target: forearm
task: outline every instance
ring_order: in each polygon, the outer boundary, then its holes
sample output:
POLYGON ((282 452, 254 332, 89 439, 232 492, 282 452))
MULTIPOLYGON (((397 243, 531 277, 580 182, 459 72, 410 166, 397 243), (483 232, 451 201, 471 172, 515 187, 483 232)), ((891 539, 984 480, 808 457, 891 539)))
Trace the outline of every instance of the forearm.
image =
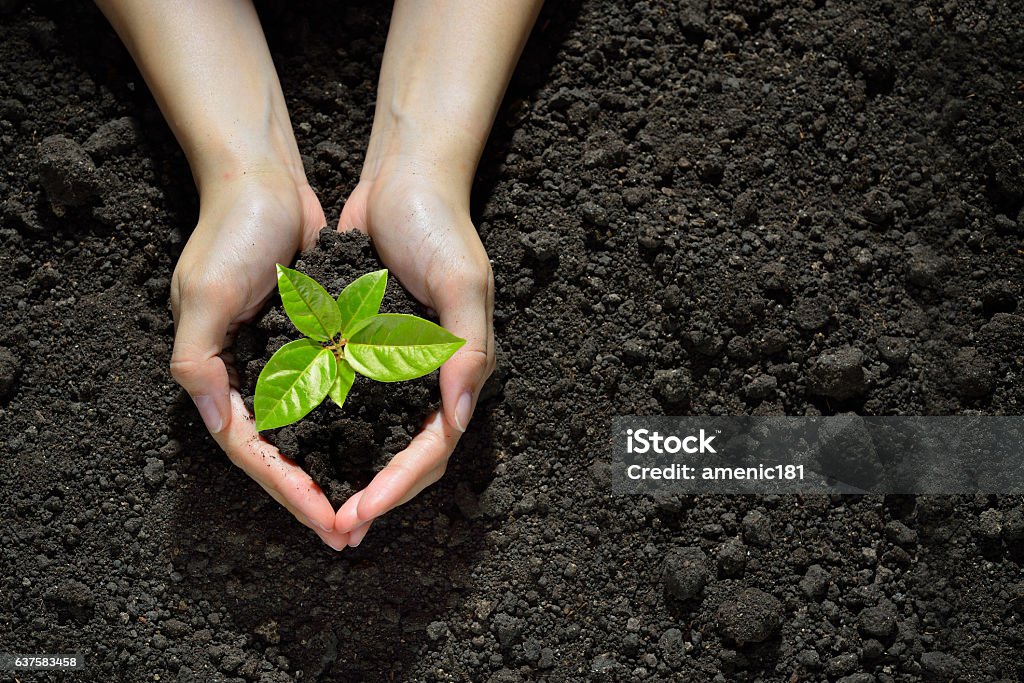
POLYGON ((464 187, 467 195, 475 170, 505 90, 540 7, 542 0, 449 0, 434 2, 419 0, 396 0, 381 71, 373 129, 363 179, 371 179, 378 171, 382 159, 396 154, 434 174, 443 174, 464 187))
POLYGON ((255 10, 249 0, 96 0, 132 55, 187 156, 201 192, 205 183, 248 172, 258 172, 263 166, 284 164, 301 173, 301 165, 276 73, 255 10))

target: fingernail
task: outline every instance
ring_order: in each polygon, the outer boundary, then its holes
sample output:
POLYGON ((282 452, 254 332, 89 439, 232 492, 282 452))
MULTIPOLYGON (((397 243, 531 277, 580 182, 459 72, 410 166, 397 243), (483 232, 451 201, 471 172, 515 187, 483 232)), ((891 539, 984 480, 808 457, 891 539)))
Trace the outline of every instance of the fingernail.
POLYGON ((461 395, 457 403, 455 412, 456 426, 460 432, 465 432, 472 415, 472 397, 471 393, 467 391, 461 395))
POLYGON ((370 524, 371 523, 367 523, 351 532, 348 545, 353 548, 358 547, 367 534, 370 524))
POLYGON ((334 529, 331 527, 325 525, 320 522, 311 520, 314 525, 318 528, 325 532, 332 532, 334 529))
POLYGON ((224 424, 224 420, 212 396, 196 396, 193 400, 208 430, 212 433, 219 433, 223 428, 224 424))
POLYGON ((428 420, 424 423, 422 428, 425 430, 441 431, 443 425, 447 423, 443 411, 439 410, 431 414, 428 420))
MULTIPOLYGON (((321 534, 320 532, 316 532, 319 538, 329 547, 336 551, 341 551, 348 545, 344 543, 339 544, 331 537, 325 534, 321 534)), ((310 520, 307 520, 315 530, 322 526, 310 520)))

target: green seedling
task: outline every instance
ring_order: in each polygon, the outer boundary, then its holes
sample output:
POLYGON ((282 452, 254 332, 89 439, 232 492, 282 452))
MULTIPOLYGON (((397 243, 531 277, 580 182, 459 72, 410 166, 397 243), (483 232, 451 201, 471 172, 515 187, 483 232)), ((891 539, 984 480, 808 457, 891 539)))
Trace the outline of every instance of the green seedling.
POLYGON ((285 312, 305 338, 286 344, 271 357, 257 379, 254 403, 257 430, 278 428, 300 420, 329 396, 339 407, 343 405, 357 373, 374 380, 388 382, 408 380, 423 376, 437 369, 466 342, 433 323, 412 315, 379 313, 387 282, 387 269, 363 275, 348 285, 335 300, 316 280, 297 271, 277 265, 278 287, 285 312))

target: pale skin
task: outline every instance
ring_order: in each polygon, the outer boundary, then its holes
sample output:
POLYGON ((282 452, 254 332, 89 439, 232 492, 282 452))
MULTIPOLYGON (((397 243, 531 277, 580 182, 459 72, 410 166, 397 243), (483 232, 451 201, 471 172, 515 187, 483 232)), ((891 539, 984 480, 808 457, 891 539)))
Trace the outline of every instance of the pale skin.
POLYGON ((260 437, 239 393, 229 348, 237 328, 257 315, 276 287, 275 263, 289 264, 297 251, 313 245, 327 218, 304 173, 281 88, 251 0, 96 0, 132 54, 189 161, 200 196, 200 217, 175 269, 170 290, 176 333, 170 371, 193 399, 205 424, 227 456, 334 550, 360 544, 374 520, 439 480, 473 413, 481 387, 494 368, 493 308, 494 286, 489 260, 469 215, 469 194, 476 168, 507 83, 541 4, 540 0, 396 0, 380 75, 375 117, 360 180, 345 204, 337 229, 364 231, 370 235, 384 264, 415 297, 438 314, 441 324, 468 342, 440 369, 441 408, 427 419, 422 430, 372 481, 336 511, 305 471, 260 437))

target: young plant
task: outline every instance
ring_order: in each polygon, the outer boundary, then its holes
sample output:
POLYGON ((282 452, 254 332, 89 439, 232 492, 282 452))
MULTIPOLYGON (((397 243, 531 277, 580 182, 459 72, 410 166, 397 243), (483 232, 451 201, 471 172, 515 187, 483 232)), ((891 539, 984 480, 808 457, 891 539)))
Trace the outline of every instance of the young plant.
POLYGON ((284 345, 270 358, 257 380, 254 403, 257 430, 278 428, 300 420, 329 396, 339 407, 343 405, 357 373, 377 381, 390 382, 413 379, 435 371, 466 342, 433 323, 411 315, 378 313, 387 284, 387 269, 363 275, 348 285, 335 300, 318 282, 300 272, 277 265, 278 287, 285 312, 299 331, 307 337, 284 345))

